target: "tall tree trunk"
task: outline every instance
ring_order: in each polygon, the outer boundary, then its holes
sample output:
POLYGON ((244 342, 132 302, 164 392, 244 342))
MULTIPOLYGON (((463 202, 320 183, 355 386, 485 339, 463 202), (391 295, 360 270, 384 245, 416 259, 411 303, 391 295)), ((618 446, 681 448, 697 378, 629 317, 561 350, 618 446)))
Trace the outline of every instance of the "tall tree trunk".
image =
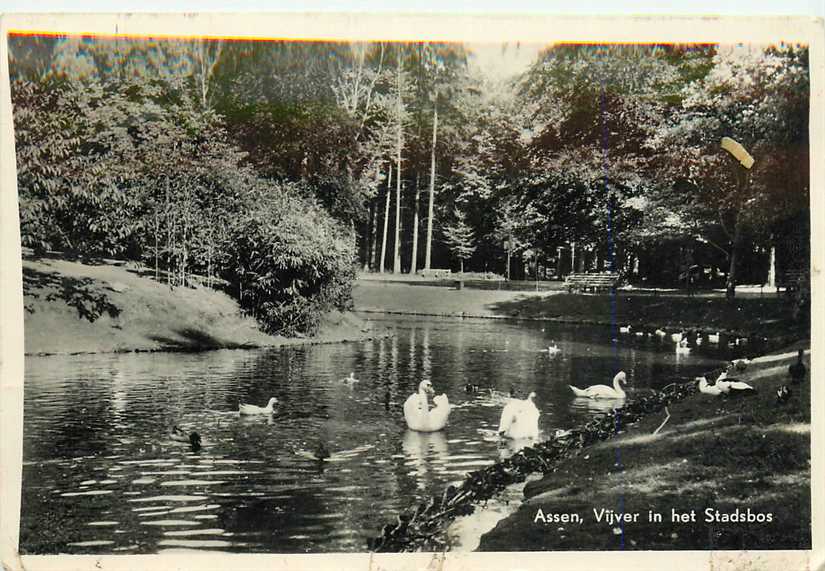
POLYGON ((433 220, 434 198, 435 177, 437 132, 438 120, 437 107, 434 107, 433 128, 433 135, 431 153, 431 165, 429 195, 427 222, 427 235, 425 253, 425 270, 431 270, 431 254, 432 240, 433 220))
POLYGON ((507 248, 506 269, 506 278, 509 282, 510 278, 511 258, 511 254, 512 250, 511 245, 510 238, 508 238, 507 248))
POLYGON ((419 225, 419 199, 420 195, 419 180, 419 175, 416 173, 415 191, 414 208, 413 229, 412 233, 413 239, 411 260, 411 264, 409 274, 415 274, 417 269, 418 241, 419 225))
POLYGON ((397 71, 397 127, 396 150, 396 208, 393 274, 397 274, 401 272, 400 242, 401 226, 401 213, 400 209, 401 197, 401 157, 403 130, 402 118, 401 65, 400 50, 397 71))
POLYGON ((383 233, 379 271, 381 273, 383 273, 385 269, 386 253, 387 240, 391 193, 392 177, 393 170, 391 165, 388 172, 388 182, 386 191, 383 233))
POLYGON ((726 299, 731 301, 735 298, 736 272, 739 244, 741 237, 741 224, 737 215, 737 220, 734 226, 734 234, 731 246, 730 262, 726 286, 726 299))
POLYGON ((155 218, 154 232, 155 244, 155 277, 156 281, 159 281, 159 240, 160 226, 159 215, 157 211, 157 207, 156 205, 155 218))

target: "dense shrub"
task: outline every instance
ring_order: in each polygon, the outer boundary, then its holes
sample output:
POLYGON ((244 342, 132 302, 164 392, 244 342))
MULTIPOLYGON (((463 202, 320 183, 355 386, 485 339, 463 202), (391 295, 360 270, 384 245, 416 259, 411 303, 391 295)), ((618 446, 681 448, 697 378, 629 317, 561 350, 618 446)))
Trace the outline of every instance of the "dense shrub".
POLYGON ((173 286, 190 285, 196 280, 212 285, 214 276, 224 277, 243 308, 258 319, 267 332, 289 336, 315 333, 325 310, 350 308, 351 283, 354 278, 354 234, 313 201, 314 189, 270 182, 245 161, 245 154, 228 140, 221 118, 208 109, 200 109, 194 99, 176 84, 160 82, 46 81, 39 83, 17 81, 13 87, 22 243, 37 251, 56 250, 94 256, 115 256, 142 261, 155 269, 155 277, 173 286))
POLYGON ((290 336, 315 333, 324 313, 333 309, 351 309, 352 281, 355 277, 354 260, 354 235, 341 229, 334 219, 315 203, 301 197, 288 185, 263 184, 258 199, 252 202, 250 209, 232 225, 226 249, 228 259, 223 276, 230 284, 242 307, 256 317, 267 332, 290 336))

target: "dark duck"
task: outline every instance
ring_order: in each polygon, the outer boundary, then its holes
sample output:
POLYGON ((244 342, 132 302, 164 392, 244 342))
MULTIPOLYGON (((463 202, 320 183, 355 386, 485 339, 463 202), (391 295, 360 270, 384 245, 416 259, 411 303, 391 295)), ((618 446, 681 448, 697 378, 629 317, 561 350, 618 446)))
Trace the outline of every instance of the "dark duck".
POLYGON ((802 382, 805 378, 807 370, 803 362, 804 349, 799 349, 798 354, 797 362, 789 366, 788 371, 793 383, 797 384, 802 382))

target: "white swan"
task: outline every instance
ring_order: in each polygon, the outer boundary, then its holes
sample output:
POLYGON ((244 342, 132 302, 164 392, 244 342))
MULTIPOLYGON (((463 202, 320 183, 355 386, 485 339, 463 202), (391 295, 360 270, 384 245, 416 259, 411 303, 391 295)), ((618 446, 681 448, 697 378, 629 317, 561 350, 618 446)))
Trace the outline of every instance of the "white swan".
POLYGON ((499 435, 506 438, 515 439, 537 439, 539 435, 538 423, 540 412, 533 401, 536 395, 533 391, 527 398, 523 400, 513 398, 505 405, 501 415, 499 427, 499 435))
POLYGON ((412 430, 423 432, 433 432, 443 429, 447 422, 451 408, 446 395, 442 394, 433 398, 435 407, 429 410, 428 395, 435 393, 430 380, 424 380, 419 385, 418 392, 414 393, 408 397, 403 406, 404 416, 408 426, 412 430))
POLYGON ((262 407, 256 405, 240 403, 239 406, 239 414, 244 415, 267 414, 272 414, 274 404, 278 402, 277 398, 271 397, 266 406, 262 407))
POLYGON ((684 339, 684 334, 685 333, 681 332, 679 333, 675 333, 671 335, 672 342, 679 343, 684 339))
POLYGON ((576 396, 591 398, 603 398, 622 399, 626 397, 626 392, 621 388, 621 383, 627 384, 626 375, 622 370, 613 378, 613 387, 602 385, 594 385, 584 389, 580 389, 571 385, 569 385, 576 396))
POLYGON ((718 332, 715 334, 710 334, 706 337, 708 337, 708 342, 714 344, 718 344, 720 341, 720 333, 718 332))
POLYGON ((632 329, 632 326, 628 325, 629 326, 620 326, 619 328, 619 332, 623 334, 627 334, 631 333, 632 329))
POLYGON ((661 338, 665 338, 667 334, 666 333, 664 330, 660 329, 656 329, 655 332, 654 332, 657 337, 661 338))
POLYGON ((691 347, 688 346, 688 341, 686 338, 676 343, 676 353, 683 354, 689 354, 691 351, 691 347))
POLYGON ((706 377, 703 376, 698 378, 699 382, 698 386, 701 393, 717 396, 723 393, 723 390, 717 385, 709 385, 706 377))

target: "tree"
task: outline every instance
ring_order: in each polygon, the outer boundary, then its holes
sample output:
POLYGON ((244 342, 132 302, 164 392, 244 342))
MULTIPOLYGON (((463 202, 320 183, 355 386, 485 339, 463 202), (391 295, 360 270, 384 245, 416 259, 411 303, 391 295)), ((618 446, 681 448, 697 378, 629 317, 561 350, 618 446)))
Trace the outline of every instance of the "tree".
POLYGON ((453 212, 454 220, 452 224, 448 225, 443 228, 444 239, 445 243, 454 257, 458 258, 460 262, 460 271, 464 273, 464 260, 470 257, 476 249, 473 229, 467 223, 465 214, 456 208, 453 212))
POLYGON ((734 299, 738 256, 746 241, 768 234, 772 227, 805 208, 808 202, 808 70, 806 49, 789 47, 764 49, 738 47, 721 50, 714 59, 714 66, 702 79, 685 86, 681 105, 652 137, 649 144, 661 152, 659 165, 668 185, 678 192, 666 191, 660 195, 681 219, 688 220, 695 235, 720 250, 728 259, 727 298, 734 299), (736 139, 755 159, 753 169, 746 169, 720 145, 724 136, 736 139))

